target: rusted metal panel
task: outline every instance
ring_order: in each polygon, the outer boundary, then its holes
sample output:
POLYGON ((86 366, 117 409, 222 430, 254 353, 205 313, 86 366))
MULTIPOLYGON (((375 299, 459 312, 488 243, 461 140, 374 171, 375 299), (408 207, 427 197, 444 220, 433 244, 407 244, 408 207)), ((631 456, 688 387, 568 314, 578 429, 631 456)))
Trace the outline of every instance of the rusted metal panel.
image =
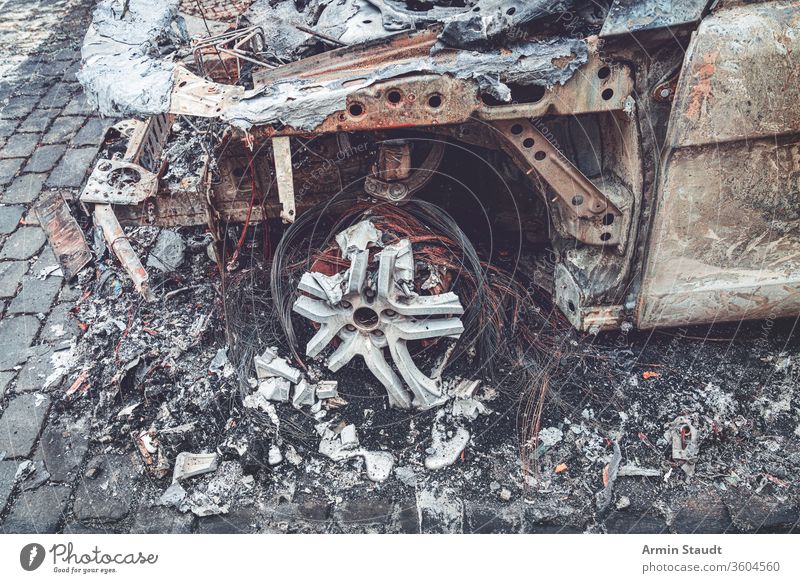
POLYGON ((688 50, 676 95, 668 142, 672 147, 680 147, 777 136, 796 132, 800 126, 800 91, 798 55, 800 23, 800 2, 781 2, 742 5, 723 10, 704 20, 688 50))
POLYGON ((528 166, 527 173, 535 172, 545 180, 557 195, 557 207, 564 226, 569 235, 582 242, 592 245, 624 248, 630 221, 604 192, 611 189, 616 189, 624 200, 630 197, 622 194, 624 188, 609 180, 602 180, 602 190, 584 175, 527 119, 498 121, 495 125, 507 140, 507 147, 521 163, 528 166))
POLYGON ((281 206, 281 219, 286 223, 290 223, 294 221, 296 217, 296 213, 291 144, 289 137, 275 137, 272 141, 275 165, 275 172, 279 199, 281 206))
POLYGON ((155 195, 158 187, 158 181, 157 176, 138 165, 116 160, 99 159, 88 179, 80 198, 81 203, 121 204, 126 205, 138 204, 146 199, 155 195))
POLYGON ((710 0, 614 0, 605 20, 600 34, 601 38, 682 26, 697 23, 710 0))
POLYGON ((689 50, 678 87, 667 140, 670 147, 664 158, 643 281, 636 312, 640 328, 797 315, 800 310, 800 124, 797 54, 800 50, 800 2, 769 2, 757 5, 743 5, 720 11, 703 21, 689 50))
POLYGON ((155 297, 150 288, 148 275, 139 258, 127 238, 111 206, 104 204, 95 204, 94 209, 94 219, 96 224, 101 227, 103 235, 108 245, 117 257, 121 264, 132 280, 136 288, 147 301, 153 301, 155 297))
POLYGON ((56 191, 48 195, 33 208, 34 212, 46 234, 49 242, 64 272, 65 279, 69 280, 88 264, 93 257, 85 239, 83 232, 72 215, 68 206, 61 192, 56 191))

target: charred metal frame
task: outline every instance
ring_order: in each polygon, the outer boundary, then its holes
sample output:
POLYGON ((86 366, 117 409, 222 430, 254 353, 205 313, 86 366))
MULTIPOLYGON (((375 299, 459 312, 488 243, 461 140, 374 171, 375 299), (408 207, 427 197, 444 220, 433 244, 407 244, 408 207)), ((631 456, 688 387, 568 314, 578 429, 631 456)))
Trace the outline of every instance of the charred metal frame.
MULTIPOLYGON (((713 223, 726 196, 759 205, 734 185, 761 159, 777 156, 778 175, 757 169, 758 181, 747 181, 772 201, 764 216, 786 204, 786 189, 800 166, 795 155, 800 126, 796 113, 797 85, 778 87, 786 79, 797 77, 797 66, 784 56, 798 53, 797 38, 782 33, 798 24, 798 1, 776 0, 753 5, 726 3, 702 20, 706 2, 691 2, 669 18, 651 20, 630 31, 643 43, 671 27, 683 27, 684 39, 700 20, 682 65, 679 51, 665 60, 666 71, 642 58, 638 47, 626 46, 621 36, 630 9, 615 4, 598 39, 586 39, 590 59, 563 85, 554 84, 537 95, 511 95, 517 102, 502 105, 484 97, 475 81, 445 74, 418 73, 362 85, 357 82, 381 65, 428 56, 437 39, 438 29, 399 34, 387 40, 338 49, 254 74, 254 91, 204 79, 176 64, 168 114, 134 124, 124 163, 142 165, 144 182, 131 193, 102 197, 96 192, 103 176, 93 176, 81 201, 96 204, 111 203, 121 221, 171 226, 208 223, 215 233, 224 221, 262 220, 279 216, 288 223, 303 210, 304 179, 318 170, 311 163, 294 167, 290 138, 313 139, 322 149, 361 131, 391 137, 391 130, 411 128, 507 152, 537 190, 542 190, 554 230, 551 237, 559 259, 554 271, 554 300, 579 330, 613 329, 628 321, 644 327, 800 313, 800 270, 791 252, 762 242, 764 235, 745 228, 751 238, 734 243, 749 251, 763 250, 775 268, 766 276, 751 263, 721 259, 703 252, 703 236, 677 227, 684 211, 676 196, 696 208, 705 221, 713 223), (146 188, 169 129, 171 115, 222 118, 240 102, 265 87, 296 79, 317 82, 321 88, 332 80, 354 80, 343 106, 310 130, 277 124, 227 130, 215 180, 206 172, 191 190, 155 194, 146 188), (586 176, 548 138, 539 125, 543 117, 589 115, 597 116, 603 129, 604 151, 600 176, 586 176), (721 149, 739 161, 715 193, 709 172, 721 149), (659 119, 669 118, 665 153, 661 158, 659 137, 644 134, 640 123, 655 111, 659 119), (769 41, 743 50, 733 40, 744 33, 763 36, 769 41), (260 190, 258 204, 250 209, 251 184, 260 190), (738 110, 743 102, 751 103, 751 114, 744 116, 738 110), (754 116, 752 111, 773 112, 765 117, 754 116)), ((384 145, 364 187, 368 195, 401 203, 425 176, 403 176, 386 164, 384 145)), ((361 177, 370 173, 362 156, 354 156, 345 166, 361 177)), ((721 227, 733 244, 743 217, 721 227)), ((430 167, 436 167, 438 152, 431 152, 430 167)), ((764 231, 769 223, 755 221, 764 231)), ((789 246, 798 239, 787 234, 789 246)), ((445 63, 452 54, 437 56, 445 63)))

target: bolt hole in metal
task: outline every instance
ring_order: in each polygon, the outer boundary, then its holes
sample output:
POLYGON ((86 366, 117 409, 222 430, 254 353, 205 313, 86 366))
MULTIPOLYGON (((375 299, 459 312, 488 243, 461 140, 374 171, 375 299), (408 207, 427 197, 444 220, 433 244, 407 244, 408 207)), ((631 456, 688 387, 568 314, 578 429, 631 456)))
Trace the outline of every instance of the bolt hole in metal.
POLYGON ((580 206, 584 201, 583 195, 578 194, 574 196, 573 197, 571 201, 571 202, 573 206, 580 206))
POLYGON ((614 93, 614 92, 611 88, 607 88, 601 93, 601 97, 605 100, 607 101, 611 99, 613 97, 614 93))
POLYGON ((378 326, 379 320, 379 316, 373 309, 366 307, 361 307, 356 309, 353 315, 354 324, 359 328, 366 330, 371 330, 378 326))
POLYGON ((402 99, 402 95, 400 91, 396 89, 393 89, 387 92, 387 101, 391 104, 396 105, 401 103, 402 99))
POLYGON ((611 234, 607 232, 600 234, 600 240, 604 242, 606 242, 611 239, 611 234))
POLYGON ((540 150, 535 153, 534 157, 537 161, 541 161, 545 159, 546 158, 546 154, 545 152, 540 150))
POLYGON ((358 103, 354 103, 349 106, 348 110, 351 116, 355 117, 359 117, 364 114, 364 107, 358 103))
POLYGON ((523 142, 523 146, 526 148, 530 148, 533 147, 535 142, 533 138, 526 138, 523 142))
POLYGON ((431 108, 436 109, 440 108, 443 103, 443 97, 438 94, 431 94, 428 99, 428 104, 431 108))
POLYGON ((569 300, 567 304, 568 308, 571 312, 575 312, 576 311, 576 307, 572 300, 569 300))
POLYGON ((522 133, 523 129, 522 125, 520 124, 513 124, 511 128, 511 133, 515 135, 518 135, 522 133))
POLYGON ((107 162, 102 162, 98 167, 99 170, 103 172, 107 172, 108 171, 112 168, 111 164, 107 162))
POLYGON ((603 225, 608 226, 612 225, 615 219, 615 216, 611 213, 607 213, 603 218, 603 222, 602 220, 603 225))
POLYGON ((598 77, 601 79, 605 79, 609 77, 611 73, 611 69, 608 66, 604 66, 598 70, 598 77))
POLYGON ((510 7, 506 12, 506 14, 510 16, 514 14, 516 12, 516 8, 514 7, 510 7))
POLYGON ((113 187, 122 186, 122 185, 138 183, 141 179, 141 175, 137 170, 130 168, 118 168, 109 172, 108 180, 108 184, 113 187))

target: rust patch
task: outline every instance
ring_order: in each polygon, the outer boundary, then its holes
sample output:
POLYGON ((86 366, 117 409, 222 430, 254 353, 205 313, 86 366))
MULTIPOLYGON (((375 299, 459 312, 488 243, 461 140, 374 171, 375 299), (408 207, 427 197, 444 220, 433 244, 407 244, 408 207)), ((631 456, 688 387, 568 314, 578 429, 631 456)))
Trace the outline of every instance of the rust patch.
POLYGON ((716 62, 719 51, 715 51, 704 56, 701 64, 696 68, 693 76, 696 81, 690 92, 689 102, 686 113, 687 117, 698 120, 701 115, 703 107, 713 96, 711 84, 711 80, 716 71, 716 62))
POLYGON ((92 256, 81 229, 72 215, 62 194, 57 191, 42 200, 33 210, 46 234, 52 248, 64 272, 65 279, 69 280, 91 261, 92 256))
POLYGON ((571 63, 575 60, 576 56, 573 52, 569 55, 553 58, 550 62, 561 69, 565 69, 571 63))

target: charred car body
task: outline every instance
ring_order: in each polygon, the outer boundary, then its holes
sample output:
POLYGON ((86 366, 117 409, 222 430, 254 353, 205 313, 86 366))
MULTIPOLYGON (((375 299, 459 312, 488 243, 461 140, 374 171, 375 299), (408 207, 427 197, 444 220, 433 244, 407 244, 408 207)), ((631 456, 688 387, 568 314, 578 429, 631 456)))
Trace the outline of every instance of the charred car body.
MULTIPOLYGON (((483 227, 464 221, 464 232, 488 228, 507 237, 486 251, 491 261, 510 252, 513 261, 539 262, 535 279, 576 329, 586 331, 656 327, 789 316, 800 313, 800 120, 797 52, 800 48, 800 3, 792 2, 617 0, 601 3, 578 0, 410 2, 379 0, 252 1, 244 11, 226 4, 141 0, 101 0, 84 44, 81 82, 103 114, 139 118, 116 124, 117 155, 98 160, 80 199, 143 294, 148 295, 147 273, 123 236, 123 225, 210 226, 221 265, 236 260, 224 245, 230 227, 273 221, 289 225, 309 209, 344 195, 365 205, 403 205, 438 188, 432 198, 459 218, 459 206, 481 209, 483 227), (170 171, 170 159, 189 139, 203 143, 181 176, 170 171), (480 159, 481 171, 468 168, 480 159)), ((428 337, 460 335, 459 298, 428 299, 425 309, 404 311, 375 280, 385 279, 389 288, 400 286, 404 250, 352 232, 351 244, 338 245, 350 269, 303 278, 300 312, 324 327, 339 317, 330 307, 344 302, 347 312, 338 329, 384 333, 382 316, 447 316, 428 337), (363 293, 377 293, 387 306, 357 315, 363 293), (366 252, 376 271, 358 268, 357 254, 366 252), (340 285, 335 299, 325 288, 340 285), (382 246, 379 259, 367 251, 382 246)), ((54 221, 44 221, 59 255, 79 265, 89 254, 65 248, 54 221)), ((429 407, 438 391, 413 371, 403 379, 429 407)), ((387 388, 397 383, 391 370, 373 370, 387 388)), ((51 201, 50 217, 60 216, 60 201, 51 201)))

